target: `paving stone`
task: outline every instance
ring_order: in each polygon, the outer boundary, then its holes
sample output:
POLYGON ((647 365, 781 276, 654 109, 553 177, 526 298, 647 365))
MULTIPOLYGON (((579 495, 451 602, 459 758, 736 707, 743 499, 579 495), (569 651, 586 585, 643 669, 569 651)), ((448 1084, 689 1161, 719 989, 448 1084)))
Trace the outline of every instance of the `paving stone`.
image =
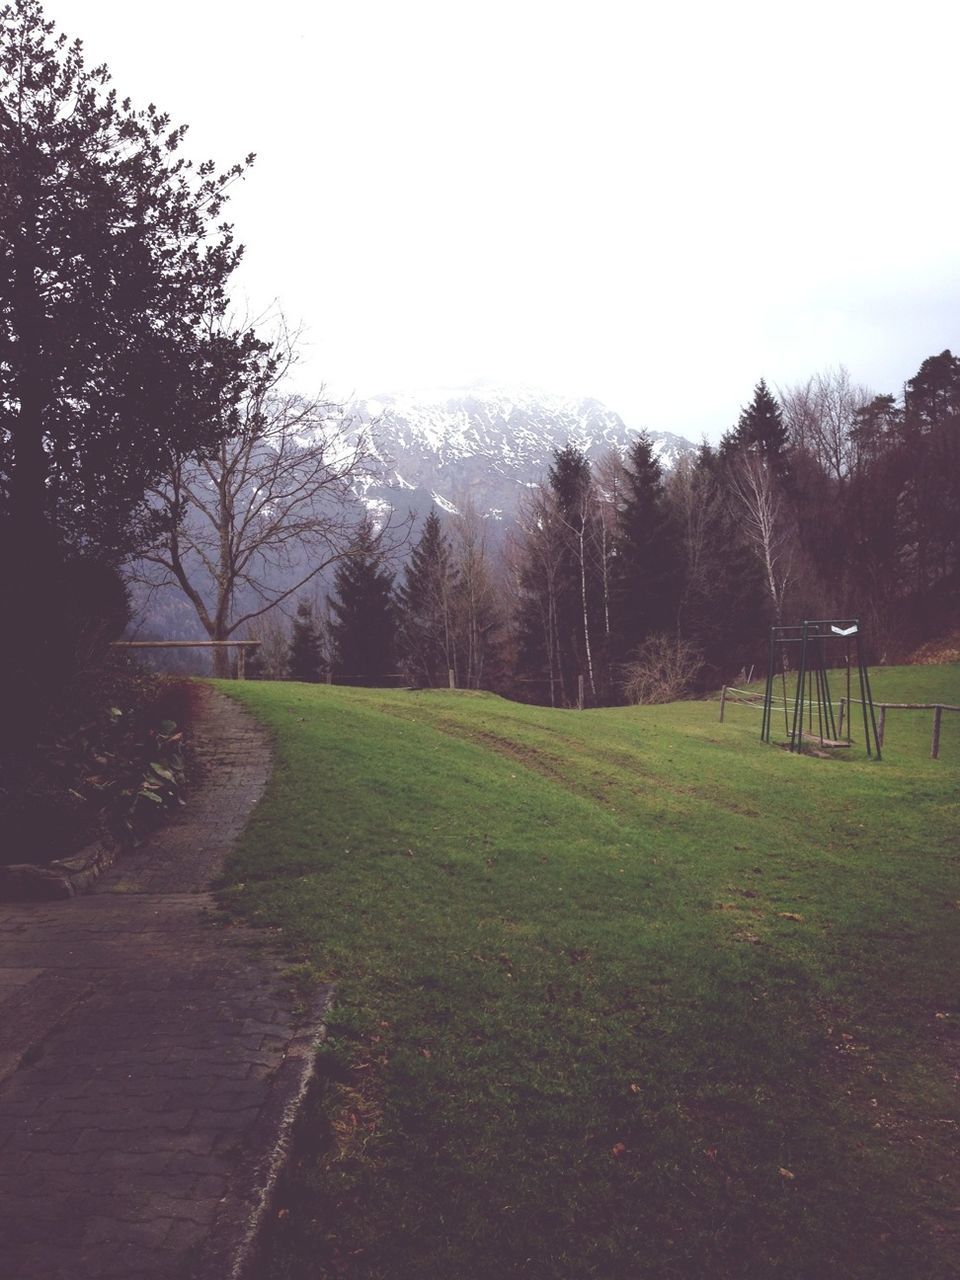
POLYGON ((89 896, 56 903, 0 904, 0 1274, 4 1280, 135 1280, 203 1280, 244 1274, 297 1104, 311 1070, 326 994, 321 993, 305 1029, 297 1026, 278 960, 265 946, 277 932, 210 927, 218 903, 208 888, 266 784, 270 765, 265 736, 240 707, 208 689, 198 734, 207 777, 176 821, 106 873, 89 896))

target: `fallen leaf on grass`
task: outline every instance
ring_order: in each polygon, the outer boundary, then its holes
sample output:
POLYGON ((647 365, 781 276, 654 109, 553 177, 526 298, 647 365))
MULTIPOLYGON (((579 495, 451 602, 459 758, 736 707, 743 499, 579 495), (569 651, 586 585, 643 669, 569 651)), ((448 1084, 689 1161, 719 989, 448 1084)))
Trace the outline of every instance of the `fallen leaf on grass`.
POLYGON ((432 1051, 425 1047, 421 1047, 419 1051, 421 1056, 428 1060, 432 1058, 432 1051))
POLYGON ((627 1149, 625 1144, 622 1142, 617 1142, 611 1149, 611 1155, 615 1158, 620 1158, 625 1154, 627 1149))
POLYGON ((786 1180, 794 1180, 796 1175, 788 1169, 780 1166, 779 1171, 780 1175, 786 1180))
POLYGON ((797 913, 789 912, 779 912, 778 916, 783 919, 799 922, 803 922, 804 918, 803 916, 797 913))

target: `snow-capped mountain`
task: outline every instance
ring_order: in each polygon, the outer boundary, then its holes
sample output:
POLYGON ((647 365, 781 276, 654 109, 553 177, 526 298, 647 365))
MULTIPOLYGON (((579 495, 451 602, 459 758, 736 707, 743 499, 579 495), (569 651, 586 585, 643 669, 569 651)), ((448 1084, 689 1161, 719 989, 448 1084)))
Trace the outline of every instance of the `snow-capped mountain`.
MULTIPOLYGON (((625 448, 640 432, 627 426, 620 416, 595 399, 575 400, 527 388, 475 387, 381 396, 352 403, 348 412, 354 433, 365 432, 381 473, 364 487, 364 498, 372 509, 427 512, 431 504, 454 514, 470 502, 479 513, 510 522, 524 490, 546 478, 554 450, 573 443, 593 461, 612 447, 625 448)), ((695 448, 689 441, 670 433, 648 432, 665 471, 681 457, 695 448)))

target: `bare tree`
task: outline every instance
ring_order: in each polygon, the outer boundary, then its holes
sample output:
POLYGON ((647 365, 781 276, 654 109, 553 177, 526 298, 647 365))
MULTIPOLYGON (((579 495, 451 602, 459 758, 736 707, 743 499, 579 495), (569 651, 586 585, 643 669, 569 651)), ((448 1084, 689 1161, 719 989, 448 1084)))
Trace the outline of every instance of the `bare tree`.
MULTIPOLYGON (((238 430, 212 456, 171 455, 166 479, 151 492, 165 519, 166 533, 144 560, 139 577, 153 587, 175 583, 190 601, 209 639, 224 641, 291 599, 329 566, 352 552, 364 512, 353 496, 353 481, 367 469, 366 440, 352 434, 339 409, 322 398, 282 393, 282 381, 295 359, 294 340, 284 330, 277 342, 270 373, 252 386, 242 405, 238 430)), ((215 650, 215 674, 228 674, 226 651, 215 650)))
POLYGON ((743 515, 746 535, 762 563, 768 592, 771 600, 777 625, 782 623, 783 601, 793 575, 793 558, 795 542, 789 524, 787 511, 777 480, 768 464, 762 458, 743 453, 733 461, 730 473, 732 494, 743 515))
POLYGON ((691 601, 708 593, 710 532, 715 526, 718 509, 724 500, 720 491, 694 463, 690 457, 682 457, 668 479, 670 498, 678 517, 680 543, 683 559, 683 585, 678 604, 677 623, 678 634, 684 631, 691 601))
POLYGON ((565 529, 555 496, 546 486, 540 485, 528 492, 519 505, 517 524, 523 538, 522 548, 516 548, 511 558, 515 561, 515 570, 518 618, 526 611, 530 617, 537 614, 543 644, 551 706, 564 699, 565 686, 559 627, 559 600, 564 549, 565 529))
POLYGON ((603 598, 604 633, 608 646, 611 639, 611 572, 615 552, 618 515, 624 483, 625 467, 622 453, 616 446, 612 446, 600 456, 594 466, 594 491, 599 519, 599 553, 603 598))
POLYGON ((842 364, 834 369, 827 369, 802 383, 780 393, 785 422, 793 446, 816 457, 823 471, 841 483, 855 466, 857 414, 872 400, 872 394, 867 388, 853 384, 848 370, 842 364))
POLYGON ((462 681, 466 688, 481 688, 493 638, 501 624, 501 609, 496 586, 491 573, 483 521, 473 505, 468 499, 454 526, 454 550, 457 572, 457 600, 458 630, 461 637, 462 681))
POLYGON ((588 598, 588 555, 590 551, 591 517, 596 515, 596 499, 592 479, 588 478, 578 489, 575 500, 564 509, 559 503, 555 503, 556 517, 562 527, 577 574, 580 616, 579 625, 584 647, 583 655, 585 659, 591 695, 596 702, 597 691, 595 678, 588 598))
POLYGON ((259 641, 259 646, 252 661, 248 659, 248 675, 252 666, 261 679, 280 680, 286 677, 291 632, 290 621, 280 607, 251 620, 244 628, 242 638, 259 641))

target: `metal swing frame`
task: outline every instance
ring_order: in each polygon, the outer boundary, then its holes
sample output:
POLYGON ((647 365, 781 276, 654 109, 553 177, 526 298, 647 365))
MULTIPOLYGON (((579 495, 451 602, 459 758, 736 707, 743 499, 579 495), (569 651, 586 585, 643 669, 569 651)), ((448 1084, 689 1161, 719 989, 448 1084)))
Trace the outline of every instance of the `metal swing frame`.
POLYGON ((760 739, 769 743, 772 725, 776 658, 779 653, 783 690, 783 705, 785 729, 791 751, 801 751, 805 740, 818 742, 821 747, 837 748, 851 746, 852 708, 855 700, 861 704, 866 755, 882 759, 868 670, 863 658, 863 633, 858 619, 821 619, 770 628, 767 675, 760 739), (835 715, 829 687, 827 658, 828 645, 834 649, 842 643, 845 671, 845 697, 841 699, 839 725, 835 715), (789 652, 798 650, 797 679, 791 722, 786 686, 786 659, 789 652), (851 671, 856 665, 860 699, 851 699, 851 671), (847 709, 845 738, 843 710, 847 709), (816 709, 816 732, 814 728, 814 705, 816 709), (855 664, 851 657, 851 649, 855 650, 855 664), (804 729, 805 714, 809 726, 804 729))

